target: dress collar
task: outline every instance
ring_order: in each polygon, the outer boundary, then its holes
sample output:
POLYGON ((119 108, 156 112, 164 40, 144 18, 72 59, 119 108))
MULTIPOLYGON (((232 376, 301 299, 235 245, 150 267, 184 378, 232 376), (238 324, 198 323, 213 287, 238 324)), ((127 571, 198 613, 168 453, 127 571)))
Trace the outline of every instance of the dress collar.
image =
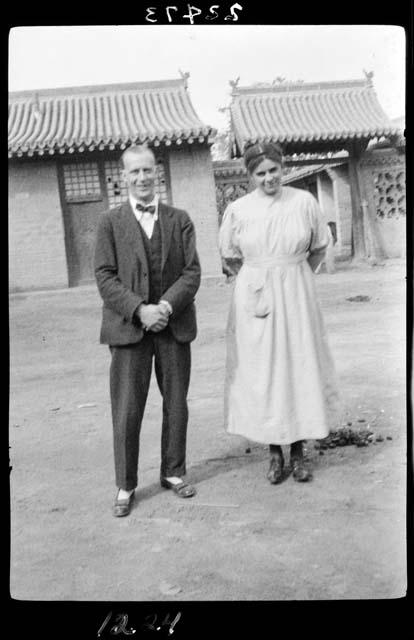
POLYGON ((278 201, 282 198, 284 188, 282 185, 281 187, 277 194, 273 195, 268 195, 258 188, 253 192, 255 195, 261 202, 266 203, 270 205, 278 201))

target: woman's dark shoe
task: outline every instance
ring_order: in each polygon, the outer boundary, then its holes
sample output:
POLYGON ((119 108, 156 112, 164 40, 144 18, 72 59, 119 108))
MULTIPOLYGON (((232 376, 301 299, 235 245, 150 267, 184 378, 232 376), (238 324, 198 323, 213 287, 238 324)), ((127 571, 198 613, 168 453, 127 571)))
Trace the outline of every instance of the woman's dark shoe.
POLYGON ((119 499, 119 492, 118 492, 113 508, 113 515, 116 517, 121 517, 129 515, 131 508, 135 495, 135 491, 133 491, 129 497, 125 499, 119 499))
POLYGON ((280 483, 283 477, 284 460, 282 454, 272 454, 270 460, 270 464, 269 469, 267 474, 267 478, 271 484, 276 484, 280 483))
POLYGON ((160 482, 162 487, 169 489, 176 493, 179 497, 183 498, 187 498, 192 497, 196 494, 196 489, 189 484, 181 480, 180 483, 173 483, 164 478, 162 478, 160 482))
POLYGON ((298 482, 306 482, 312 480, 312 474, 310 470, 305 466, 303 458, 292 458, 291 461, 292 474, 294 479, 298 482))

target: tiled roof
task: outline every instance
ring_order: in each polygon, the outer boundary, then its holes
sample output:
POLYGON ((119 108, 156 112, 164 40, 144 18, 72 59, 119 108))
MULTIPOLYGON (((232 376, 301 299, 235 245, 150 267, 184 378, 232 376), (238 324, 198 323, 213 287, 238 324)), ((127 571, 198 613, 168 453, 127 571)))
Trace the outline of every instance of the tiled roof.
POLYGON ((239 151, 242 152, 245 142, 270 141, 278 142, 285 146, 285 153, 292 153, 297 150, 322 149, 340 149, 348 142, 397 133, 398 127, 392 124, 380 105, 372 84, 371 77, 362 80, 312 83, 284 83, 273 85, 255 85, 247 87, 237 87, 233 81, 232 101, 230 107, 232 128, 239 151))
POLYGON ((329 165, 323 164, 308 165, 300 167, 292 167, 292 169, 284 175, 282 181, 285 185, 311 176, 321 172, 329 168, 333 168, 342 165, 345 161, 339 161, 336 163, 330 163, 329 165))
POLYGON ((294 182, 298 180, 303 179, 310 176, 320 172, 324 170, 325 166, 321 164, 315 165, 309 165, 302 167, 297 168, 293 167, 291 171, 290 171, 284 175, 282 180, 284 184, 289 184, 290 182, 294 182))
POLYGON ((152 145, 200 142, 215 134, 215 130, 201 122, 192 105, 186 86, 186 78, 163 81, 93 86, 9 93, 9 115, 8 122, 9 156, 38 155, 100 149, 125 148, 129 144, 147 142, 152 145))
POLYGON ((247 174, 243 161, 240 159, 234 159, 232 160, 228 160, 214 161, 213 166, 215 175, 220 177, 237 176, 246 176, 247 174))
MULTIPOLYGON (((347 162, 347 157, 344 160, 338 159, 338 162, 326 164, 313 164, 302 166, 291 165, 286 167, 282 180, 283 184, 288 184, 318 173, 327 169, 339 166, 347 162)), ((240 176, 247 179, 247 172, 241 159, 232 159, 234 160, 218 161, 213 161, 214 175, 221 178, 240 176)))
POLYGON ((382 148, 386 148, 390 147, 403 149, 406 145, 405 119, 405 115, 394 118, 390 120, 393 126, 397 131, 396 135, 389 136, 382 136, 371 140, 368 145, 368 149, 382 148))

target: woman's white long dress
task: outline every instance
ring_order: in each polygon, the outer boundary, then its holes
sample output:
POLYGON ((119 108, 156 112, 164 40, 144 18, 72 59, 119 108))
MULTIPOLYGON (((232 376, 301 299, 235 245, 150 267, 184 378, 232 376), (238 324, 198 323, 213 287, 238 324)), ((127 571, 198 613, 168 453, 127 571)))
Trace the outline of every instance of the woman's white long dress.
POLYGON ((328 240, 326 228, 317 201, 308 191, 283 186, 277 196, 268 196, 257 190, 231 203, 224 214, 219 236, 220 253, 224 259, 242 258, 243 264, 235 281, 227 328, 227 348, 225 394, 225 425, 228 432, 240 435, 257 442, 268 444, 289 444, 298 440, 323 438, 327 436, 339 406, 334 367, 325 333, 323 321, 316 294, 313 272, 307 261, 307 256, 326 247, 328 240))

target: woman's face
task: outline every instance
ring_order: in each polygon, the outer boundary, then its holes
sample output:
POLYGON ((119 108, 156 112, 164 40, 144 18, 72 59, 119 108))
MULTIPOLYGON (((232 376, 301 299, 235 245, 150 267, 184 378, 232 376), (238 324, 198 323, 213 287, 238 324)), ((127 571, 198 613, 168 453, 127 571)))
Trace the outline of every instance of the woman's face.
POLYGON ((268 195, 275 195, 280 191, 282 184, 282 179, 283 171, 282 164, 267 158, 265 158, 251 174, 255 187, 259 189, 264 193, 268 195))

